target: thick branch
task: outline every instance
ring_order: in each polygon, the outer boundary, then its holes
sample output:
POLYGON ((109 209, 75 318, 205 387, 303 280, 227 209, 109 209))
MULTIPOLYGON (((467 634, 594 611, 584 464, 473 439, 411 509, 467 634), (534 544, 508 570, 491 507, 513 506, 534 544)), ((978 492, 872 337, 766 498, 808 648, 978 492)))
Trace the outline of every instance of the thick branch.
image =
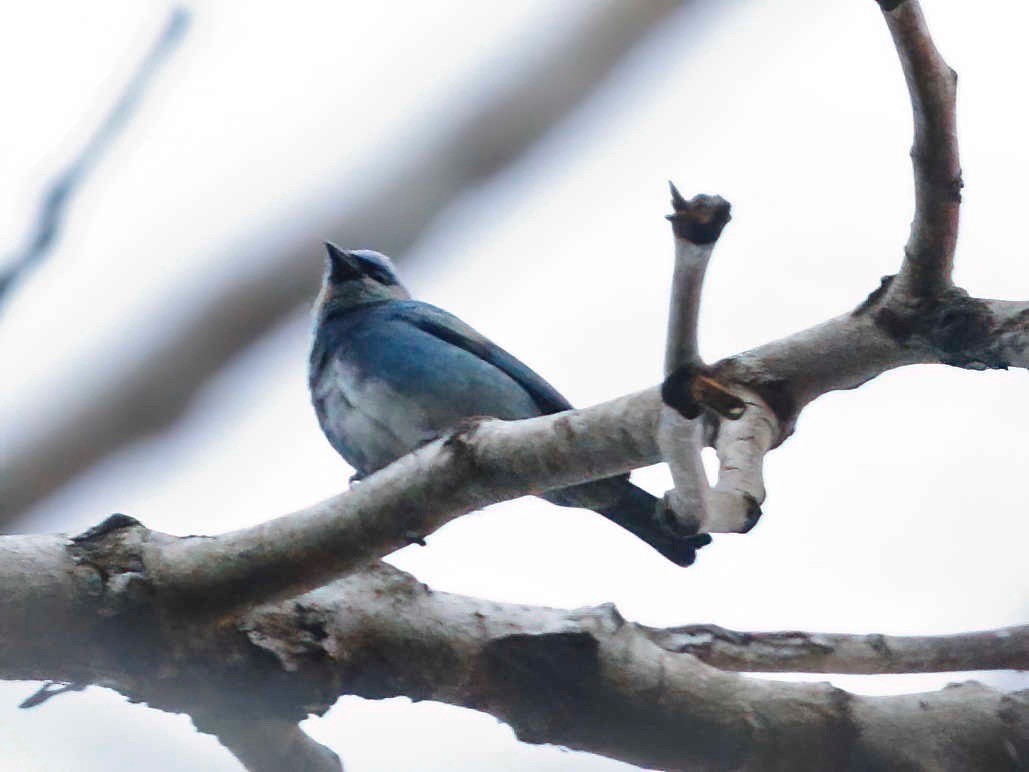
MULTIPOLYGON (((51 616, 35 625, 34 637, 17 628, 0 651, 0 678, 41 678, 102 683, 161 709, 190 713, 199 728, 219 734, 230 746, 240 741, 233 728, 243 727, 243 757, 254 748, 248 726, 288 727, 309 712, 322 713, 342 694, 436 700, 486 711, 511 724, 524 741, 558 743, 651 767, 675 769, 931 768, 935 769, 1012 768, 1029 754, 1029 702, 1026 695, 1005 695, 972 683, 926 694, 875 698, 852 695, 827 685, 754 681, 707 666, 687 651, 699 644, 713 658, 735 657, 737 665, 771 670, 834 664, 845 670, 864 670, 877 650, 883 667, 892 671, 890 651, 925 671, 927 661, 938 667, 1025 666, 1029 628, 924 641, 844 636, 807 636, 822 655, 796 656, 797 641, 769 643, 767 635, 730 633, 715 628, 656 630, 626 622, 611 605, 573 611, 496 603, 429 590, 412 577, 380 563, 298 598, 264 606, 237 619, 197 615, 190 608, 155 608, 162 598, 139 592, 134 602, 117 604, 81 576, 63 582, 61 574, 90 568, 111 578, 125 570, 125 554, 113 543, 76 565, 61 539, 42 546, 38 537, 4 537, 0 546, 26 542, 36 561, 0 559, 0 577, 22 602, 42 602, 49 586, 51 616), (31 598, 17 590, 24 581, 36 587, 31 598), (981 644, 989 646, 983 658, 975 657, 981 644), (735 636, 751 645, 721 641, 735 636), (1015 643, 1002 643, 1005 631, 1015 643), (233 727, 218 720, 229 715, 233 727)), ((0 612, 12 613, 17 603, 0 595, 0 612)), ((10 615, 0 621, 10 631, 10 615)))
MULTIPOLYGON (((251 614, 252 640, 279 656, 284 667, 300 672, 326 654, 336 659, 343 684, 359 683, 365 696, 404 694, 419 699, 435 699, 488 711, 511 724, 521 740, 562 744, 651 767, 675 769, 844 769, 899 768, 911 763, 941 769, 1005 768, 1029 751, 1029 703, 1024 695, 1007 697, 973 682, 934 693, 896 697, 859 697, 824 684, 766 683, 724 673, 654 641, 653 632, 624 620, 611 605, 571 612, 492 603, 430 591, 397 571, 380 568, 340 583, 337 600, 332 586, 308 595, 293 608, 287 604, 251 614), (313 644, 309 635, 274 639, 287 625, 294 625, 300 612, 305 629, 316 629, 325 637, 313 644), (376 599, 387 596, 394 601, 385 615, 376 599)), ((1029 629, 1015 629, 1021 652, 1010 651, 1012 663, 1025 664, 1029 629)), ((974 660, 973 652, 965 650, 961 666, 974 660)))
POLYGON ((420 540, 454 518, 496 502, 614 475, 659 460, 656 446, 657 392, 653 390, 627 396, 583 411, 573 411, 516 422, 485 420, 470 422, 449 437, 423 447, 369 477, 345 493, 307 509, 254 527, 210 538, 190 538, 144 548, 157 586, 188 603, 199 603, 214 609, 294 594, 319 585, 363 563, 420 540))
POLYGON ((949 286, 958 232, 961 180, 956 124, 956 73, 950 69, 935 47, 917 0, 879 0, 900 59, 912 105, 914 120, 914 142, 911 153, 914 171, 915 193, 915 213, 899 279, 892 290, 896 293, 914 298, 931 297, 949 286))
MULTIPOLYGON (((216 537, 179 540, 156 556, 169 587, 210 607, 224 607, 302 591, 425 536, 456 517, 494 502, 616 474, 660 461, 656 430, 663 402, 656 387, 586 409, 517 422, 488 421, 471 425, 450 440, 433 443, 372 476, 350 491, 308 509, 255 527, 216 537)), ((753 392, 774 416, 778 434, 770 438, 775 445, 783 440, 804 404, 827 391, 854 387, 891 368, 918 362, 940 362, 941 353, 918 334, 900 340, 875 323, 871 308, 860 310, 720 362, 711 369, 719 382, 753 392)), ((986 317, 985 329, 1006 333, 968 339, 967 349, 946 354, 972 359, 984 356, 983 345, 1000 354, 1025 356, 1029 314, 1023 304, 975 301, 986 317)), ((733 454, 770 441, 758 433, 745 433, 738 445, 729 433, 720 438, 723 467, 736 467, 733 454)), ((753 406, 755 421, 774 424, 753 406)))
MULTIPOLYGON (((518 422, 488 421, 471 427, 452 440, 431 444, 364 481, 353 490, 301 512, 252 528, 217 537, 180 540, 159 556, 170 587, 211 607, 223 607, 304 590, 425 536, 457 516, 497 501, 611 475, 658 462, 657 427, 663 401, 655 388, 586 409, 518 422)), ((944 351, 923 333, 889 334, 874 313, 880 298, 857 311, 717 363, 711 371, 720 383, 752 391, 775 417, 774 445, 784 440, 802 407, 824 392, 855 387, 889 369, 918 362, 975 361, 987 355, 1009 357, 1012 364, 1023 364, 1029 345, 1027 304, 959 299, 952 313, 946 304, 937 309, 934 330, 948 330, 949 349, 944 351), (985 334, 953 334, 964 327, 985 334)), ((736 466, 731 453, 745 449, 723 436, 722 466, 736 466)), ((766 443, 758 433, 746 442, 766 443)))
POLYGON ((940 362, 939 354, 922 341, 913 339, 899 340, 889 334, 867 313, 848 313, 786 337, 724 359, 712 366, 712 375, 725 384, 743 384, 757 393, 777 417, 781 430, 774 444, 779 444, 791 433, 800 410, 817 397, 834 390, 852 389, 891 369, 911 364, 940 362))
MULTIPOLYGON (((523 40, 513 47, 512 56, 517 66, 504 62, 497 69, 519 74, 476 103, 479 107, 433 134, 425 129, 439 121, 415 121, 418 130, 385 153, 390 163, 369 163, 369 168, 397 169, 397 173, 357 200, 326 210, 298 239, 282 246, 282 223, 276 224, 264 241, 281 246, 267 259, 254 259, 253 244, 263 240, 251 234, 241 252, 247 256, 225 274, 232 277, 200 295, 193 283, 166 294, 166 308, 176 309, 174 314, 164 314, 158 306, 149 312, 181 321, 159 330, 143 358, 117 362, 120 368, 102 375, 91 391, 82 391, 29 431, 17 446, 8 445, 0 478, 4 499, 0 527, 97 462, 127 444, 169 426, 183 413, 198 390, 229 359, 314 296, 322 266, 314 248, 327 238, 343 243, 372 246, 394 256, 403 256, 435 217, 458 196, 527 152, 540 137, 572 111, 651 31, 688 3, 684 0, 650 0, 639 4, 615 0, 590 8, 581 23, 565 25, 568 32, 526 63, 523 40), (407 160, 396 163, 398 149, 407 160)), ((460 104, 468 93, 479 93, 478 78, 443 101, 460 104)))

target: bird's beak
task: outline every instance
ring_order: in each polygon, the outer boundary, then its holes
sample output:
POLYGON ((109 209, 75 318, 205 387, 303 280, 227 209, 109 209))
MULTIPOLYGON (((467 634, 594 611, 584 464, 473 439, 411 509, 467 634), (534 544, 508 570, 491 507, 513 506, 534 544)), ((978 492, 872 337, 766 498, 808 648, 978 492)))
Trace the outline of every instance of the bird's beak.
POLYGON ((330 279, 335 282, 341 282, 360 278, 364 275, 358 260, 349 252, 338 247, 330 242, 325 243, 330 266, 330 279))

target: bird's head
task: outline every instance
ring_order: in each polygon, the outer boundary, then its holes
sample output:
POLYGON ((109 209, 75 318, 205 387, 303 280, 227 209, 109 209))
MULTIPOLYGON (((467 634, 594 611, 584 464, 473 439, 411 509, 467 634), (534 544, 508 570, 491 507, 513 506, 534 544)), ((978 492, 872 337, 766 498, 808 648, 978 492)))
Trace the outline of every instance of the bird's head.
POLYGON ((327 241, 326 246, 328 262, 320 294, 316 306, 320 313, 325 314, 334 310, 344 310, 352 307, 390 300, 404 300, 410 298, 410 294, 399 281, 390 257, 371 250, 344 250, 327 241))

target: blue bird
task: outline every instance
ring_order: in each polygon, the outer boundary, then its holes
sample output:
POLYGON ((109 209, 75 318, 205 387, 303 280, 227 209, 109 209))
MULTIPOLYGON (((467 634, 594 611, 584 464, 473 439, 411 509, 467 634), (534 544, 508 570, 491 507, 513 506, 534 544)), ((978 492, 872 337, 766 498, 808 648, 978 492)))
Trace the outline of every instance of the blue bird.
MULTIPOLYGON (((445 434, 461 420, 473 416, 490 416, 511 421, 572 409, 568 401, 529 367, 447 311, 412 299, 398 279, 389 257, 370 250, 344 250, 326 243, 329 261, 315 311, 316 327, 309 365, 309 383, 313 405, 322 429, 334 449, 356 470, 355 479, 365 477, 418 447, 445 434)), ((707 535, 687 536, 676 534, 659 520, 657 500, 621 475, 548 492, 542 497, 558 505, 590 508, 637 535, 678 565, 689 565, 695 558, 695 550, 711 540, 707 535)))

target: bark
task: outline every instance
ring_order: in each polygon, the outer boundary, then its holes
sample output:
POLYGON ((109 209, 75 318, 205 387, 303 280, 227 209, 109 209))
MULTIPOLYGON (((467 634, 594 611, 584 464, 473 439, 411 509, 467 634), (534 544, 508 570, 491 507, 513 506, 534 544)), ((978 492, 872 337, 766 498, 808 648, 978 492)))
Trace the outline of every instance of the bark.
MULTIPOLYGON (((271 759, 310 757, 310 769, 333 769, 333 754, 295 731, 295 723, 311 712, 324 713, 341 694, 437 700, 485 711, 509 723, 524 741, 557 743, 656 768, 727 769, 869 768, 1014 769, 1029 754, 1029 700, 970 683, 927 694, 872 698, 850 694, 829 685, 764 682, 716 669, 700 660, 725 661, 727 646, 737 667, 786 670, 808 663, 862 673, 876 655, 886 661, 897 652, 920 670, 969 666, 985 641, 992 653, 985 659, 997 667, 1026 667, 1029 628, 921 640, 835 636, 729 633, 718 628, 657 630, 626 622, 612 605, 570 611, 505 604, 436 592, 386 564, 374 564, 300 597, 227 616, 179 604, 174 593, 151 577, 152 552, 140 560, 140 545, 172 544, 169 538, 121 520, 71 540, 55 537, 0 538, 0 581, 21 591, 0 603, 0 628, 13 631, 0 648, 0 676, 103 684, 160 709, 189 713, 199 729, 216 734, 251 769, 266 769, 271 759), (27 608, 44 610, 31 625, 23 624, 27 608)), ((172 558, 157 562, 156 574, 172 558)))

